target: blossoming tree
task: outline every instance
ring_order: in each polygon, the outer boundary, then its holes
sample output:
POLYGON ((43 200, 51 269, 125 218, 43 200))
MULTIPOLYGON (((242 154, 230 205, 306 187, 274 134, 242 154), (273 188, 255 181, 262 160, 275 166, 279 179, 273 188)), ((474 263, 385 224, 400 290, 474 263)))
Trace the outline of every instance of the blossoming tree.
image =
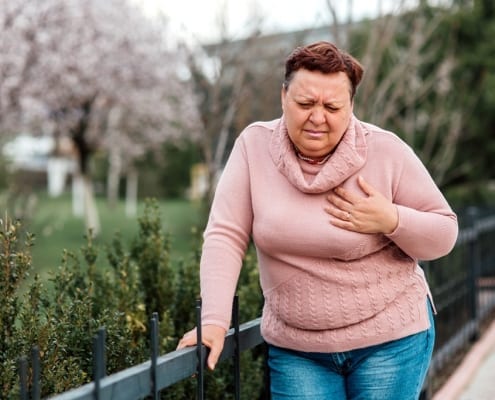
POLYGON ((180 52, 173 49, 168 40, 166 27, 158 20, 151 20, 127 0, 37 0, 14 0, 0 3, 0 128, 3 137, 10 137, 23 130, 28 130, 34 134, 70 138, 77 160, 77 169, 74 180, 79 188, 87 227, 97 233, 99 229, 98 215, 93 201, 90 159, 98 151, 104 151, 110 161, 108 185, 110 192, 115 194, 121 172, 133 173, 133 162, 165 141, 198 132, 196 99, 183 76, 184 66, 180 52))

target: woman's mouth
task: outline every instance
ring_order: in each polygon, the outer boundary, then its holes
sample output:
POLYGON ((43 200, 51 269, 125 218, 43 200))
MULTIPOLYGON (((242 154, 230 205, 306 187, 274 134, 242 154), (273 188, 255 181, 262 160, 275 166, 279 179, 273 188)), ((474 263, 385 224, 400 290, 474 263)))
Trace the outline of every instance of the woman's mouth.
POLYGON ((311 138, 320 138, 326 134, 327 133, 323 131, 313 130, 304 130, 305 134, 311 138))

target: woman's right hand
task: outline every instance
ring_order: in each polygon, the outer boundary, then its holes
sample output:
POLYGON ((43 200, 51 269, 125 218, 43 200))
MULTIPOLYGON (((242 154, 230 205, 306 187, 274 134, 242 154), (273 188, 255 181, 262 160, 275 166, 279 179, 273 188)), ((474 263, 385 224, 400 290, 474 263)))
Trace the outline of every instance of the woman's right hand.
MULTIPOLYGON (((210 349, 209 355, 207 361, 207 365, 209 369, 214 370, 224 346, 226 331, 224 328, 213 325, 204 325, 202 328, 202 343, 210 349)), ((197 344, 197 337, 196 328, 193 329, 185 333, 178 343, 177 350, 187 347, 194 346, 197 344)))

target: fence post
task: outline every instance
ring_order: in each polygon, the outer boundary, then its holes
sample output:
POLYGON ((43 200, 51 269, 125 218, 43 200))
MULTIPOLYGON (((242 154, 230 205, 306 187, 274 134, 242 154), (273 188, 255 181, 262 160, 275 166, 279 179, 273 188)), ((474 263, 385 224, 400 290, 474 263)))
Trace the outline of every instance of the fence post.
POLYGON ((151 348, 151 378, 151 395, 153 400, 159 400, 159 392, 157 389, 157 361, 159 352, 158 345, 159 347, 158 326, 158 313, 154 312, 150 322, 151 348))
POLYGON ((196 351, 198 364, 197 365, 197 400, 204 400, 204 377, 205 353, 203 352, 202 335, 201 311, 202 305, 201 298, 196 301, 196 328, 197 338, 196 351))
POLYGON ((25 356, 23 356, 19 358, 18 365, 19 369, 20 385, 20 399, 23 400, 28 400, 28 379, 27 375, 28 371, 28 364, 27 360, 25 356))
POLYGON ((234 353, 233 357, 234 371, 234 388, 235 392, 234 395, 236 400, 240 400, 240 354, 239 331, 239 300, 238 295, 234 296, 232 312, 232 318, 234 330, 234 353))
POLYGON ((41 368, 40 363, 40 356, 39 349, 36 345, 32 349, 31 355, 33 375, 32 378, 32 400, 41 400, 41 389, 40 372, 41 368))
POLYGON ((474 341, 478 339, 480 334, 479 329, 479 294, 480 264, 479 243, 478 245, 479 230, 477 222, 479 212, 476 207, 469 207, 467 211, 468 220, 473 234, 470 238, 468 256, 471 264, 470 273, 470 286, 471 298, 470 303, 471 313, 471 317, 475 327, 472 335, 470 339, 474 341))
POLYGON ((105 341, 106 333, 105 328, 101 327, 98 331, 93 340, 93 364, 94 372, 93 370, 94 380, 94 396, 95 400, 100 400, 101 383, 101 379, 105 376, 106 372, 105 359, 105 341))

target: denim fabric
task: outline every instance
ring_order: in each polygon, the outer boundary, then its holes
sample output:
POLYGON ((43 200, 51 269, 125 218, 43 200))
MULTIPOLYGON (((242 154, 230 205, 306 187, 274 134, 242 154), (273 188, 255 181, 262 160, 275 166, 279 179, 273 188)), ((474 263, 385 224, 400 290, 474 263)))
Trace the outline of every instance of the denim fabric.
POLYGON ((292 399, 296 400, 414 400, 418 399, 431 360, 435 337, 434 319, 431 307, 428 301, 431 325, 428 330, 397 340, 365 348, 339 353, 318 353, 294 351, 269 345, 269 360, 272 400, 292 399))

